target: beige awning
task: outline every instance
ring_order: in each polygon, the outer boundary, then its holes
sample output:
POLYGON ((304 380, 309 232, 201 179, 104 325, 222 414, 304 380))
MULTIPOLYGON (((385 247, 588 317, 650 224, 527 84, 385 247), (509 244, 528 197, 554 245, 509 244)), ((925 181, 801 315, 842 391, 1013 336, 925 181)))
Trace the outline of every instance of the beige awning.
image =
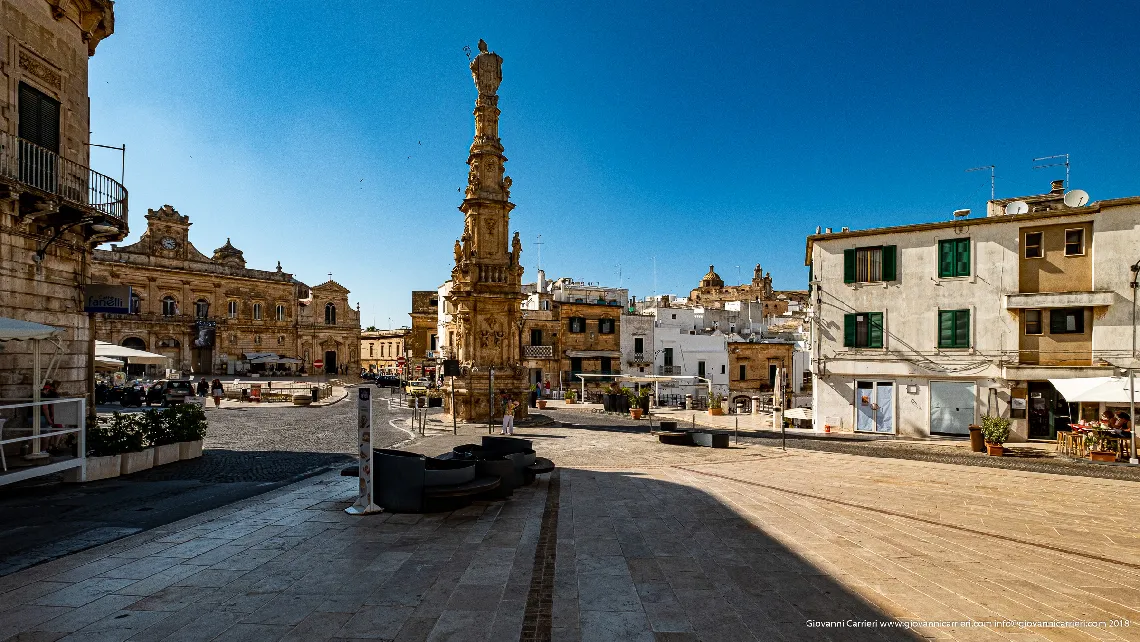
POLYGON ((170 361, 169 357, 163 355, 130 348, 110 343, 100 341, 96 341, 95 351, 96 357, 106 357, 116 359, 127 359, 130 364, 152 364, 161 365, 166 364, 170 361))
POLYGON ((567 357, 576 358, 600 358, 604 357, 615 358, 621 359, 621 351, 594 350, 567 350, 565 353, 567 357))

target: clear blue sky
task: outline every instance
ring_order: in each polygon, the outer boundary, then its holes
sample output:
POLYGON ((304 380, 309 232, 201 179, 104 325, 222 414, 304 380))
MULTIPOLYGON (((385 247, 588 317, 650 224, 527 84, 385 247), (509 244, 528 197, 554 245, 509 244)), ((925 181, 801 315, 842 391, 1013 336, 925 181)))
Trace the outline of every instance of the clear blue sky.
MULTIPOLYGON (((748 277, 757 261, 772 273, 777 288, 805 289, 804 239, 817 225, 860 228, 942 219, 963 206, 982 214, 990 192, 987 172, 964 173, 965 168, 996 164, 998 197, 1040 193, 1064 170, 1031 170, 1033 156, 1072 154, 1072 183, 1099 199, 1140 194, 1140 8, 1121 2, 921 3, 691 2, 193 2, 117 2, 115 34, 101 44, 91 64, 92 143, 128 145, 126 184, 131 193, 132 241, 143 231, 145 210, 169 203, 192 218, 191 240, 207 254, 230 237, 252 266, 271 270, 277 263, 312 285, 334 275, 362 305, 362 325, 407 325, 411 289, 433 289, 449 276, 472 134, 475 91, 463 50, 483 38, 504 58, 500 131, 514 182, 512 226, 522 232, 527 280, 534 279, 537 234, 543 235, 542 260, 548 275, 618 284, 640 297, 654 292, 653 256, 657 257, 656 293, 686 293, 713 263, 726 282, 748 277)), ((118 175, 115 152, 94 154, 96 169, 118 175)))

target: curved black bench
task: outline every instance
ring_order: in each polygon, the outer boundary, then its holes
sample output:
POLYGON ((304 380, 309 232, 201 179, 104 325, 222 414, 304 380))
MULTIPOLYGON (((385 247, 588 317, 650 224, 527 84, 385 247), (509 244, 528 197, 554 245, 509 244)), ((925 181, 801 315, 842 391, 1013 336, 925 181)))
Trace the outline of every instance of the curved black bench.
POLYGON ((553 471, 555 467, 554 463, 549 459, 541 457, 536 457, 535 462, 526 467, 528 472, 533 475, 545 474, 553 471))
POLYGON ((499 452, 510 453, 522 453, 528 451, 533 451, 533 446, 531 440, 513 437, 501 436, 484 436, 482 439, 482 449, 499 452))
POLYGON ((693 441, 692 434, 688 432, 674 432, 661 432, 657 434, 659 441, 662 443, 670 445, 684 445, 686 446, 693 445, 693 441))
POLYGON ((679 422, 672 420, 667 420, 659 422, 659 429, 662 431, 676 431, 679 422))
POLYGON ((691 432, 690 435, 694 444, 700 446, 716 448, 729 448, 729 437, 728 433, 698 431, 700 432, 691 432))
POLYGON ((476 461, 448 460, 427 457, 421 454, 389 449, 373 449, 373 502, 386 510, 394 512, 427 512, 453 509, 496 487, 500 484, 499 476, 477 475, 476 461))
POLYGON ((499 486, 486 494, 486 499, 502 499, 510 496, 515 488, 522 484, 522 473, 517 469, 516 456, 506 455, 496 452, 484 450, 479 446, 471 444, 465 444, 439 456, 439 460, 470 461, 475 462, 477 476, 495 476, 500 478, 499 486))

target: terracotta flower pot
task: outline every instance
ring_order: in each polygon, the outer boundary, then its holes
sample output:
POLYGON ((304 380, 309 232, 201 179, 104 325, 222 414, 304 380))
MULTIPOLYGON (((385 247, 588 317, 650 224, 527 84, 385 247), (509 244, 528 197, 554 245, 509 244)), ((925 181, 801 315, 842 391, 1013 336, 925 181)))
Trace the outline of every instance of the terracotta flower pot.
POLYGON ((989 456, 999 456, 999 457, 1004 455, 1004 446, 999 444, 994 444, 986 443, 986 449, 989 456))
POLYGON ((710 408, 708 413, 712 416, 723 416, 724 412, 722 408, 710 408))
POLYGON ((1089 458, 1091 461, 1104 462, 1115 462, 1117 458, 1117 453, 1113 451, 1100 451, 1094 450, 1089 452, 1089 458))
POLYGON ((632 408, 630 411, 631 418, 638 421, 642 415, 642 410, 639 408, 632 408))
POLYGON ((540 399, 537 403, 539 409, 545 409, 547 405, 547 401, 545 400, 540 399))

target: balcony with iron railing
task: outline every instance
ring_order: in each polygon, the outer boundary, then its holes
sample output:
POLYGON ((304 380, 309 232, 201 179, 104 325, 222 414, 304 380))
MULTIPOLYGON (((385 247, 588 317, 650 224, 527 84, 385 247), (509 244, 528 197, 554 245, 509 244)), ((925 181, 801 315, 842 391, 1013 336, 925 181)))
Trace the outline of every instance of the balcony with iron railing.
POLYGON ((682 370, 680 366, 672 365, 663 365, 658 367, 658 375, 678 375, 682 374, 682 370))
POLYGON ((554 358, 553 346, 549 345, 528 345, 523 347, 523 357, 527 359, 550 359, 554 358))
POLYGON ((122 184, 109 177, 61 156, 45 148, 8 133, 0 131, 0 181, 11 182, 18 185, 17 191, 29 191, 21 188, 30 188, 50 197, 59 197, 61 206, 69 206, 84 215, 99 215, 107 222, 115 225, 125 231, 127 227, 128 203, 128 192, 122 184))

